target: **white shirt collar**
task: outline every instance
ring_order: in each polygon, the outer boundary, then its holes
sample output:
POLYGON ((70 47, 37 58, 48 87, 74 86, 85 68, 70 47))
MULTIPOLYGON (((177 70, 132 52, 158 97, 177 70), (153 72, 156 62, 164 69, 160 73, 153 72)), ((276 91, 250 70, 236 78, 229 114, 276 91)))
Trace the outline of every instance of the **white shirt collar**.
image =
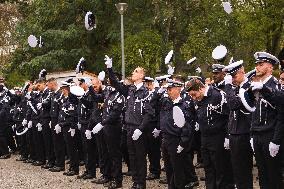
POLYGON ((138 84, 135 84, 134 82, 135 88, 136 86, 136 90, 138 90, 143 86, 143 82, 142 82, 138 84))
POLYGON ((209 87, 210 86, 206 85, 205 88, 204 96, 207 96, 208 94, 209 87))
POLYGON ((263 84, 266 84, 271 77, 272 79, 272 75, 268 76, 265 80, 264 78, 263 84))
POLYGON ((179 103, 179 102, 182 98, 180 96, 174 100, 173 101, 174 104, 179 103))

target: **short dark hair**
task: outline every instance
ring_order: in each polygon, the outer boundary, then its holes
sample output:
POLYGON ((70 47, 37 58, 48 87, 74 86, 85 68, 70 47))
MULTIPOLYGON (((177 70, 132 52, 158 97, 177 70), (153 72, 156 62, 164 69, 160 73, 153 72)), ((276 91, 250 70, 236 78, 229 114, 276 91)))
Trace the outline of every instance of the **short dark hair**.
POLYGON ((35 83, 37 84, 46 83, 46 80, 43 78, 39 78, 38 81, 37 79, 35 83))
POLYGON ((45 82, 52 82, 56 81, 56 78, 52 77, 50 78, 45 82))
POLYGON ((197 91, 202 88, 206 86, 202 83, 202 81, 196 78, 193 79, 191 79, 186 85, 186 89, 188 92, 191 91, 197 91))

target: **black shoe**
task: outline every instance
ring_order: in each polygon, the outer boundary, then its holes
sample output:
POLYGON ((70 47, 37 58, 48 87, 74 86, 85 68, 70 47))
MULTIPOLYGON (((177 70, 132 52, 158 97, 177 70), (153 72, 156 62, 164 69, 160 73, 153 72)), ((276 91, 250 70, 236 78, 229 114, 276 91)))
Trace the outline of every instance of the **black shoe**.
POLYGON ((83 177, 84 180, 96 178, 97 177, 93 174, 88 174, 83 177))
POLYGON ((94 183, 99 184, 103 184, 108 182, 111 181, 107 178, 103 176, 101 177, 100 178, 93 181, 91 182, 94 183))
POLYGON ((15 160, 18 161, 26 161, 28 159, 22 156, 20 156, 20 157, 15 160))
POLYGON ((41 161, 37 161, 31 164, 34 166, 41 166, 45 164, 45 163, 41 161))
POLYGON ((41 168, 45 169, 49 169, 53 167, 54 167, 53 164, 48 163, 46 164, 41 166, 41 168))
POLYGON ((69 170, 68 171, 63 173, 63 175, 68 176, 74 176, 79 174, 79 171, 69 170))
POLYGON ((109 185, 109 186, 106 187, 109 189, 123 188, 122 187, 122 182, 112 181, 111 181, 109 185))
POLYGON ((54 172, 58 172, 65 171, 65 168, 63 167, 59 167, 55 166, 51 168, 49 168, 49 171, 54 172))
POLYGON ((160 175, 155 174, 151 173, 149 173, 149 174, 146 178, 146 180, 151 180, 160 179, 160 175))
POLYGON ((145 185, 137 184, 136 187, 136 189, 146 189, 146 183, 145 185))
POLYGON ((163 178, 159 180, 159 183, 162 184, 168 184, 167 179, 168 178, 163 178))
POLYGON ((8 159, 12 156, 9 154, 4 155, 0 156, 0 159, 8 159))
POLYGON ((78 175, 77 178, 78 179, 83 179, 88 173, 86 170, 85 173, 84 171, 82 175, 78 175))
POLYGON ((192 189, 194 187, 199 186, 199 182, 197 181, 193 182, 191 182, 185 186, 185 189, 192 189))

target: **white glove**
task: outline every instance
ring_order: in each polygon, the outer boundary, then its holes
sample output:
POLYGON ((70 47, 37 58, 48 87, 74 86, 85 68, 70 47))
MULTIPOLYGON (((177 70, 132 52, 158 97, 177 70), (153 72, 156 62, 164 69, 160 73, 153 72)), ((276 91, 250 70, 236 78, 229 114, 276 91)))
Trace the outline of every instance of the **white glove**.
POLYGON ((51 128, 51 124, 52 124, 50 120, 49 125, 50 129, 51 128))
POLYGON ((57 124, 54 129, 56 132, 56 134, 59 134, 61 131, 61 126, 60 128, 59 124, 57 124))
POLYGON ((133 140, 135 141, 139 139, 139 138, 142 134, 142 132, 138 129, 136 129, 133 134, 132 137, 133 140))
POLYGON ((16 124, 12 125, 13 132, 14 130, 15 132, 16 126, 16 124))
POLYGON ((22 122, 23 127, 24 126, 28 123, 26 119, 25 118, 22 122))
POLYGON ((166 91, 166 88, 165 87, 161 87, 157 92, 159 94, 161 94, 166 91))
POLYGON ((199 75, 202 71, 200 67, 198 67, 195 69, 196 73, 199 73, 199 75))
POLYGON ((39 122, 36 126, 39 132, 43 131, 42 130, 42 124, 40 123, 39 122))
POLYGON ((74 137, 75 135, 75 129, 70 128, 68 132, 70 132, 71 137, 74 137))
POLYGON ((280 145, 277 145, 272 142, 270 142, 269 145, 269 149, 270 155, 271 157, 275 157, 278 153, 279 151, 280 145))
POLYGON ((250 144, 253 151, 254 153, 254 149, 253 138, 250 139, 250 144))
POLYGON ((111 58, 106 55, 105 56, 104 61, 105 59, 105 64, 107 67, 108 68, 112 68, 112 58, 111 58))
POLYGON ((42 103, 38 103, 37 105, 37 109, 40 110, 42 107, 42 103))
POLYGON ((181 153, 182 152, 184 148, 182 146, 178 145, 177 149, 177 153, 181 153))
POLYGON ((77 124, 78 130, 81 130, 81 124, 78 122, 77 124))
POLYGON ((94 134, 97 134, 104 126, 100 123, 98 123, 92 130, 93 135, 94 134))
POLYGON ((92 132, 90 130, 86 130, 85 133, 85 135, 88 140, 92 139, 92 132))
POLYGON ((159 130, 155 128, 152 133, 154 137, 155 138, 159 137, 159 135, 161 131, 162 130, 159 130))
POLYGON ((226 75, 224 78, 225 84, 232 84, 232 76, 230 75, 226 75))
POLYGON ((199 131, 199 125, 196 121, 195 127, 195 131, 199 131))
POLYGON ((263 83, 261 82, 253 82, 251 83, 252 91, 257 90, 259 90, 263 88, 263 83))
POLYGON ((170 75, 173 75, 174 73, 175 67, 173 67, 170 65, 168 65, 168 69, 167 73, 170 75))
POLYGON ((28 123, 28 127, 29 129, 32 128, 32 121, 29 121, 28 123))
POLYGON ((229 144, 229 139, 227 138, 226 137, 224 143, 224 147, 227 151, 228 150, 230 149, 229 144))

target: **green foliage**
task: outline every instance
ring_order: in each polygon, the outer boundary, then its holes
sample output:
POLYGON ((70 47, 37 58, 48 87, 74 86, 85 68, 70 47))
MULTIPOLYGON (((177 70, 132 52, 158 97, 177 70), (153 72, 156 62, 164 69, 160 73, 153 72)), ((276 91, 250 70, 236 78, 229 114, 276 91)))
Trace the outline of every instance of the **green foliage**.
MULTIPOLYGON (((128 76, 136 66, 142 66, 148 71, 148 75, 154 76, 159 69, 165 74, 164 58, 170 49, 174 49, 174 64, 177 73, 185 75, 195 74, 195 67, 200 66, 204 72, 210 72, 209 66, 214 62, 210 54, 214 48, 221 43, 229 49, 229 56, 234 56, 235 60, 244 59, 248 71, 253 67, 253 52, 265 50, 277 55, 283 42, 284 12, 284 0, 250 1, 231 0, 233 11, 230 15, 224 11, 220 0, 127 0, 128 8, 124 15, 126 72, 128 76), (192 66, 186 65, 186 61, 195 56, 197 57, 197 62, 192 66), (143 60, 139 54, 139 49, 143 50, 143 60)), ((112 57, 116 71, 121 71, 120 24, 120 16, 115 6, 118 0, 55 0, 34 0, 29 2, 25 1, 13 1, 17 6, 18 11, 21 15, 12 36, 13 44, 17 44, 18 48, 14 53, 4 71, 11 85, 16 84, 27 78, 37 77, 38 73, 42 68, 46 68, 48 72, 75 69, 76 64, 83 55, 87 61, 87 70, 97 73, 105 68, 103 55, 107 54, 112 57), (90 10, 97 16, 97 28, 88 32, 84 27, 84 19, 85 13, 90 10), (43 37, 44 47, 40 48, 30 48, 27 43, 27 39, 30 34, 43 37)))
MULTIPOLYGON (((145 31, 141 32, 134 35, 131 35, 126 38, 125 49, 125 54, 126 60, 125 58, 126 70, 126 75, 129 75, 135 68, 139 66, 145 68, 149 76, 154 76, 157 71, 160 67, 161 61, 161 49, 162 43, 161 36, 157 33, 150 30, 145 31), (142 57, 140 56, 139 49, 143 50, 142 51, 142 57)), ((115 68, 120 71, 121 67, 121 48, 120 43, 111 48, 111 51, 115 68)))

